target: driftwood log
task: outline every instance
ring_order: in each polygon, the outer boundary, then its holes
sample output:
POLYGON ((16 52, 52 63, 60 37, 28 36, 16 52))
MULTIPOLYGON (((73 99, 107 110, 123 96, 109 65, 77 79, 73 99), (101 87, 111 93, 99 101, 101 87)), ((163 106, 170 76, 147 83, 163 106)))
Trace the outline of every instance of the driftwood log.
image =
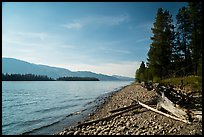
POLYGON ((181 119, 168 114, 158 110, 147 105, 142 103, 139 101, 137 102, 142 106, 155 112, 163 115, 170 118, 181 121, 185 123, 191 124, 189 123, 192 123, 186 120, 181 119))
POLYGON ((157 109, 160 110, 160 108, 162 108, 166 110, 174 115, 179 118, 184 120, 188 120, 189 118, 188 113, 187 115, 187 110, 184 110, 186 109, 180 107, 180 108, 177 107, 179 106, 175 104, 167 98, 164 94, 163 92, 162 95, 161 99, 158 103, 157 105, 157 109))
POLYGON ((158 101, 157 108, 159 110, 162 108, 173 114, 175 116, 181 119, 185 120, 190 121, 194 119, 199 119, 197 120, 202 121, 202 95, 198 92, 192 92, 187 94, 182 92, 179 90, 175 90, 174 87, 169 85, 167 86, 162 85, 158 83, 156 83, 153 85, 154 89, 160 97, 160 100, 158 101), (192 109, 196 109, 197 110, 192 110, 192 109), (200 110, 201 108, 201 111, 197 111, 200 110))
MULTIPOLYGON (((133 100, 132 104, 128 106, 119 108, 117 109, 111 110, 108 112, 113 113, 115 114, 112 114, 103 118, 98 119, 82 123, 77 125, 77 127, 80 127, 89 125, 93 123, 99 123, 97 122, 108 120, 112 118, 127 112, 137 109, 137 108, 141 108, 142 106, 138 104, 138 102, 134 100, 133 100)), ((147 104, 151 106, 154 105, 155 107, 156 101, 155 103, 156 99, 152 99, 152 100, 145 102, 147 104)))

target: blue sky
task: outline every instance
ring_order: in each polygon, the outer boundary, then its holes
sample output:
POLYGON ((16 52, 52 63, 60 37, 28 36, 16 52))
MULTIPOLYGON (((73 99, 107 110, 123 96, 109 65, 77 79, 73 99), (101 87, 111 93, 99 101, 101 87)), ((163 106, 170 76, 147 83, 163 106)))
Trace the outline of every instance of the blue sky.
POLYGON ((113 75, 115 74, 125 76, 134 77, 135 72, 142 61, 146 61, 147 55, 151 41, 150 38, 152 35, 151 28, 155 20, 157 9, 161 7, 170 11, 173 16, 174 21, 179 8, 187 5, 187 3, 181 2, 75 2, 41 2, 37 3, 29 2, 9 2, 7 3, 3 3, 2 8, 2 56, 15 58, 27 61, 33 63, 66 68, 73 71, 85 70, 104 74, 113 75))

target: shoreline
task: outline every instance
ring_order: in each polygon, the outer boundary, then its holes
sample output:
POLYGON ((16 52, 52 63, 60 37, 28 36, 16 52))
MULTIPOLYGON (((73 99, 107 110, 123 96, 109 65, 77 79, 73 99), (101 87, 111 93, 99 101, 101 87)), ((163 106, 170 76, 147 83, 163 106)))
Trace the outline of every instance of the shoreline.
POLYGON ((64 131, 64 130, 71 129, 84 122, 88 121, 90 117, 91 116, 95 115, 102 107, 107 101, 108 103, 109 98, 113 96, 115 94, 131 84, 133 83, 130 83, 130 84, 123 86, 113 90, 114 91, 109 92, 99 96, 94 100, 91 102, 88 103, 95 103, 89 107, 91 108, 87 108, 84 112, 84 110, 80 110, 75 113, 75 116, 79 117, 80 119, 78 122, 76 119, 76 121, 72 123, 67 125, 68 126, 63 128, 65 129, 57 131, 54 135, 58 134, 64 131))
MULTIPOLYGON (((202 135, 202 122, 197 121, 193 121, 192 124, 188 124, 168 118, 164 116, 149 110, 145 108, 138 108, 127 112, 109 119, 97 122, 84 126, 79 127, 75 126, 69 127, 62 131, 55 134, 59 135, 202 135)), ((156 101, 159 98, 155 91, 149 91, 141 86, 140 84, 135 83, 131 83, 108 96, 104 102, 100 105, 98 109, 97 109, 84 120, 78 123, 78 125, 85 122, 103 118, 111 115, 110 111, 116 109, 123 107, 128 106, 132 104, 134 99, 140 100, 143 102, 154 100, 156 101)))

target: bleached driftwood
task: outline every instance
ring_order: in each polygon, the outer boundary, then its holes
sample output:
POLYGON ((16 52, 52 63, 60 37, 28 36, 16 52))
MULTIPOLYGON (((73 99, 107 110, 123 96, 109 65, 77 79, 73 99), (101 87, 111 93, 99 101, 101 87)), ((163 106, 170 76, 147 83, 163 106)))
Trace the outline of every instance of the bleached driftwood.
MULTIPOLYGON (((135 103, 135 100, 132 99, 133 101, 131 105, 119 108, 112 110, 108 111, 111 113, 113 113, 121 111, 130 109, 130 110, 142 107, 143 106, 139 105, 136 101, 135 103)), ((153 100, 147 101, 144 103, 147 104, 151 106, 154 105, 156 105, 155 99, 151 99, 153 100)))
POLYGON ((170 118, 181 121, 185 123, 191 124, 190 123, 190 122, 186 120, 181 119, 170 115, 160 111, 149 106, 140 102, 139 100, 138 103, 142 106, 155 112, 163 115, 170 118))
POLYGON ((185 108, 180 108, 176 107, 176 104, 175 104, 167 98, 164 94, 163 92, 162 95, 161 99, 158 103, 157 105, 157 109, 159 108, 163 108, 177 117, 181 119, 186 120, 188 119, 188 116, 186 112, 188 110, 183 109, 185 108))
POLYGON ((195 119, 199 119, 197 120, 202 121, 202 111, 192 110, 190 110, 191 117, 195 119))

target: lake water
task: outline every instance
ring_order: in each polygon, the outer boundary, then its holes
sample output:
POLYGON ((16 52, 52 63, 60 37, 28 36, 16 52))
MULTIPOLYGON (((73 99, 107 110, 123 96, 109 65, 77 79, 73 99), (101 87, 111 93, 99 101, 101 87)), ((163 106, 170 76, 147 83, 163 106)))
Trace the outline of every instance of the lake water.
POLYGON ((63 128, 78 122, 89 114, 91 110, 95 109, 97 102, 100 102, 104 97, 125 86, 130 84, 130 81, 3 81, 2 84, 2 134, 6 135, 15 134, 21 134, 25 133, 30 134, 53 134, 63 129, 63 128), (81 112, 79 115, 73 115, 77 112, 81 112))

